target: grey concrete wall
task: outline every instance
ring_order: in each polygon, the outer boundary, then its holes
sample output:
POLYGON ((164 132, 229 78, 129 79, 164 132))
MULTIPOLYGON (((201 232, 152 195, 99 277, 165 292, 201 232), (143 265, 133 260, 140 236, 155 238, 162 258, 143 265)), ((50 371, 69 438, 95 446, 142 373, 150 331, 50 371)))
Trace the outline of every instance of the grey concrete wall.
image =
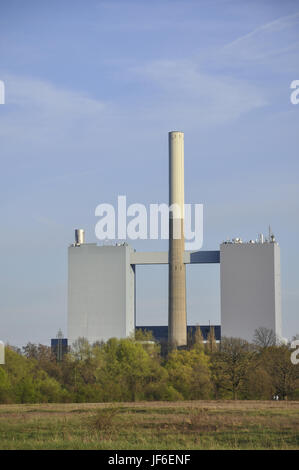
POLYGON ((276 243, 252 244, 222 244, 220 248, 221 305, 221 336, 238 337, 252 341, 255 329, 263 327, 273 330, 277 335, 281 336, 281 305, 280 282, 280 252, 279 247, 276 243))
POLYGON ((84 244, 80 246, 70 246, 68 254, 68 270, 69 274, 68 283, 68 336, 70 344, 80 336, 86 337, 91 343, 100 340, 107 340, 112 337, 122 338, 128 336, 134 331, 135 321, 135 278, 134 269, 130 264, 130 258, 132 250, 129 246, 99 246, 91 244, 84 244))

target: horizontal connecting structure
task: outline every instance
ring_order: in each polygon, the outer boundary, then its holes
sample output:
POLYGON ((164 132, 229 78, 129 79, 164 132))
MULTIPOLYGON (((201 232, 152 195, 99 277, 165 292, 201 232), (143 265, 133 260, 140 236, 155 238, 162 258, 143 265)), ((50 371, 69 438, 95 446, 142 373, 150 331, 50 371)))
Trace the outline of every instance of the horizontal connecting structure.
MULTIPOLYGON (((169 252, 132 252, 130 257, 130 261, 131 265, 139 265, 162 264, 169 264, 169 252)), ((184 264, 197 264, 220 263, 220 253, 219 249, 214 251, 184 251, 184 264)))

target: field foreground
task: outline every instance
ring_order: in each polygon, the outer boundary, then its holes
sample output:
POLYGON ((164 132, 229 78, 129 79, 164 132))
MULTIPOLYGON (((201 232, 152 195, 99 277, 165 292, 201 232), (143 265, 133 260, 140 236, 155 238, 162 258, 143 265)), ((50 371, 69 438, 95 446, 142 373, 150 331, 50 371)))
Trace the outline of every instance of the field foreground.
POLYGON ((111 449, 115 450, 128 449, 176 450, 183 449, 299 449, 299 402, 221 401, 193 401, 191 402, 154 402, 93 404, 89 403, 69 404, 0 405, 0 449, 111 449))

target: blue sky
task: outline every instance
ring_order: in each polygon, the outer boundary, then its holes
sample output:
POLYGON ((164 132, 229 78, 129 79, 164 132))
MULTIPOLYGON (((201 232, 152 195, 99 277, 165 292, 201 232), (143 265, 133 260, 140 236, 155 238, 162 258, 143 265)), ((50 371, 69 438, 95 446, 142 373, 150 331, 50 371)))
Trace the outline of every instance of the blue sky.
MULTIPOLYGON (((0 254, 1 263, 0 278, 0 339, 20 346, 28 341, 48 343, 60 326, 66 333, 67 291, 67 245, 72 242, 74 227, 85 227, 88 242, 96 242, 94 207, 103 202, 115 203, 118 194, 127 194, 128 203, 168 202, 167 134, 169 130, 183 130, 185 134, 185 201, 204 204, 204 249, 216 249, 226 237, 254 238, 270 224, 281 246, 283 314, 283 334, 289 338, 299 332, 298 215, 298 139, 299 107, 290 103, 290 83, 299 77, 299 5, 297 1, 161 0, 52 1, 48 2, 3 0, 1 4, 0 27, 0 78, 6 85, 6 104, 0 106, 1 209, 0 254)), ((219 266, 188 266, 188 323, 220 323, 219 290, 219 266)), ((162 267, 137 268, 137 320, 139 324, 167 324, 167 269, 162 267)), ((132 244, 138 249, 167 249, 164 243, 151 241, 132 244)))

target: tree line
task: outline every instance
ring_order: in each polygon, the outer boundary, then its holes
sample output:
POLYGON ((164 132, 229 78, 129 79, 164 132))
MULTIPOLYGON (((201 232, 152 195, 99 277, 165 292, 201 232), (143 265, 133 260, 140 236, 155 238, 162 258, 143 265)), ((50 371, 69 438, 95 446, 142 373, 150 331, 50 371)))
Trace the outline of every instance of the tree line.
POLYGON ((188 338, 188 346, 183 349, 168 349, 154 342, 150 332, 137 331, 135 338, 121 339, 112 338, 105 342, 100 342, 90 345, 86 339, 80 337, 61 361, 57 360, 50 347, 28 343, 22 350, 9 345, 5 349, 5 364, 0 366, 0 403, 89 402, 118 402, 148 400, 188 400, 211 399, 269 400, 275 397, 284 400, 299 400, 299 365, 292 364, 290 345, 279 344, 272 332, 262 328, 256 331, 253 344, 238 338, 222 338, 221 343, 216 343, 213 328, 205 343, 198 326, 194 335, 188 338))

